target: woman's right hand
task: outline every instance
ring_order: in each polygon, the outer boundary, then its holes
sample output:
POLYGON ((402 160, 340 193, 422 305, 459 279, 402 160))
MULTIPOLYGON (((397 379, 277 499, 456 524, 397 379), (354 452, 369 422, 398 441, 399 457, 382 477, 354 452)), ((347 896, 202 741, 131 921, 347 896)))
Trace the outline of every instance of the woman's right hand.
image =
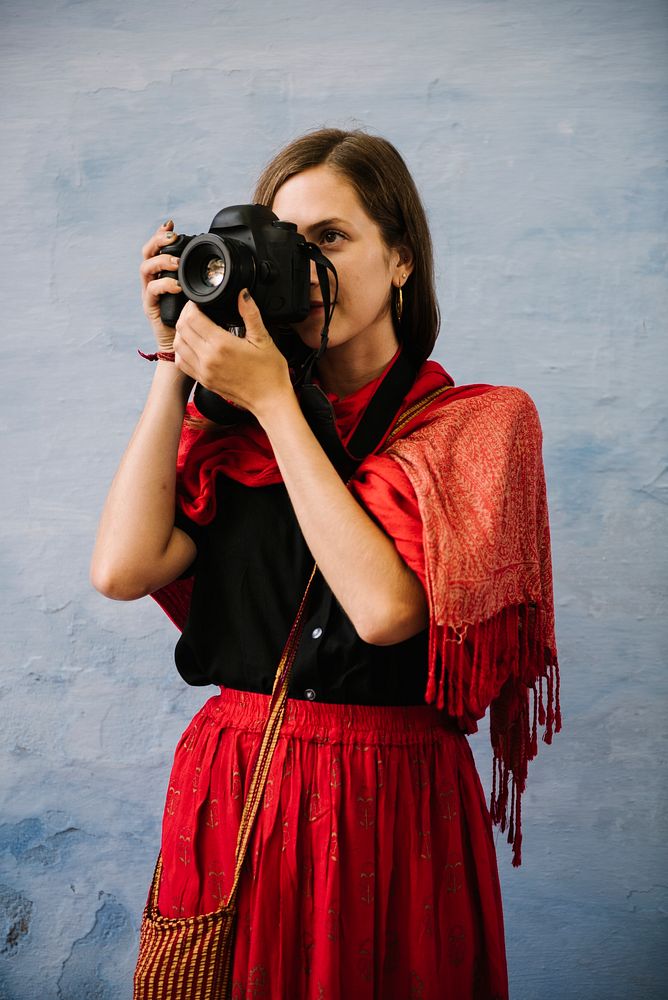
POLYGON ((182 291, 176 276, 179 264, 179 258, 169 254, 169 245, 174 242, 176 235, 173 231, 174 221, 170 220, 160 227, 147 242, 142 249, 143 260, 140 269, 142 288, 142 303, 144 312, 151 325, 159 351, 172 351, 175 329, 164 324, 161 319, 160 310, 160 297, 164 294, 176 294, 182 291), (174 271, 174 277, 158 278, 159 272, 174 271))

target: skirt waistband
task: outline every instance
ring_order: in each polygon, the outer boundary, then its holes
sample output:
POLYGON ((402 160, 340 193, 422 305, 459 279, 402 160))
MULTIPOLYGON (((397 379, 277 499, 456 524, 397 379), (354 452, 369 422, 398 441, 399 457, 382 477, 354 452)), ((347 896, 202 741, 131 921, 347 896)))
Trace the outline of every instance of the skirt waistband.
MULTIPOLYGON (((441 734, 463 735, 453 719, 432 706, 377 706, 322 703, 288 698, 285 716, 281 730, 282 735, 298 737, 323 742, 345 742, 363 737, 387 743, 405 743, 429 734, 441 734)), ((265 724, 271 699, 270 695, 222 687, 219 694, 208 701, 203 710, 223 726, 261 732, 265 724)))

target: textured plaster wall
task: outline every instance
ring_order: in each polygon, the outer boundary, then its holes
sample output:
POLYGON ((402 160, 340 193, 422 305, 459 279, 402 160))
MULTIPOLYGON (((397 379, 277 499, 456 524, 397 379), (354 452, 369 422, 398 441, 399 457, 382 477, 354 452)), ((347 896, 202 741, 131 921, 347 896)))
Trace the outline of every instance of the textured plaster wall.
MULTIPOLYGON (((151 373, 134 348, 151 344, 138 303, 137 255, 149 232, 170 215, 185 232, 203 231, 218 207, 248 199, 255 174, 274 149, 298 132, 320 124, 364 124, 395 140, 415 172, 433 222, 444 323, 436 355, 459 380, 520 384, 534 396, 542 415, 552 514, 565 731, 533 764, 526 804, 524 865, 513 871, 506 844, 498 839, 513 1000, 651 1000, 666 995, 665 680, 666 382, 666 4, 660 0, 418 0, 414 3, 203 0, 150 4, 30 0, 1 3, 2 145, 2 426, 3 430, 0 889, 0 999, 111 1000, 128 996, 138 924, 158 841, 162 801, 175 740, 207 693, 185 688, 172 666, 173 628, 150 601, 116 605, 91 591, 87 567, 99 509, 120 454, 140 411, 151 373)), ((472 739, 485 783, 489 756, 484 735, 472 739)))

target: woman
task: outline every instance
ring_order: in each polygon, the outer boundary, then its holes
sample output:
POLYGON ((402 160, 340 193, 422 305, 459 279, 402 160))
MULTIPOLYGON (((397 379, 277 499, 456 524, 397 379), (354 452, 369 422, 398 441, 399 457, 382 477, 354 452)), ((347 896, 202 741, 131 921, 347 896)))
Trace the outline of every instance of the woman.
MULTIPOLYGON (((127 601, 152 593, 184 630, 176 651, 177 666, 187 682, 222 686, 190 723, 177 748, 164 814, 159 911, 169 917, 214 911, 231 890, 237 833, 279 659, 313 567, 317 564, 290 678, 287 709, 241 879, 232 972, 232 997, 495 998, 507 996, 503 917, 490 819, 506 827, 520 863, 520 797, 537 742, 537 722, 546 723, 545 740, 559 724, 548 533, 537 416, 522 391, 473 385, 456 389, 440 365, 428 360, 438 329, 429 231, 419 196, 402 158, 387 141, 361 133, 328 129, 302 136, 277 155, 261 177, 253 199, 291 222, 333 262, 338 275, 338 293, 326 350, 317 363, 316 378, 334 408, 339 438, 349 446, 375 399, 402 364, 412 377, 347 484, 305 417, 286 362, 247 290, 238 297, 246 338, 234 338, 188 302, 173 331, 160 322, 160 297, 181 291, 176 278, 158 276, 177 268, 170 220, 143 247, 143 302, 161 354, 143 413, 113 483, 103 512, 92 567, 92 583, 107 596, 127 601), (496 776, 490 817, 465 735, 490 706, 496 776), (254 420, 222 430, 210 428, 186 403, 195 381, 249 412, 254 420)), ((325 314, 321 289, 313 266, 310 314, 293 329, 307 348, 318 349, 325 314)))

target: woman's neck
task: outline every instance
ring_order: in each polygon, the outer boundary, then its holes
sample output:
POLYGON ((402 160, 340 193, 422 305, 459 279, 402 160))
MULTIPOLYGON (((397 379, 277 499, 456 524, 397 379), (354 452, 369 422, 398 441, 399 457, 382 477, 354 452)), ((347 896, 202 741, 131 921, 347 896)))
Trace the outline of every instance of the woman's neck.
POLYGON ((348 396, 380 375, 395 355, 399 346, 397 338, 393 336, 381 345, 374 345, 368 350, 364 350, 356 340, 328 349, 318 363, 318 375, 324 389, 340 398, 348 396))

